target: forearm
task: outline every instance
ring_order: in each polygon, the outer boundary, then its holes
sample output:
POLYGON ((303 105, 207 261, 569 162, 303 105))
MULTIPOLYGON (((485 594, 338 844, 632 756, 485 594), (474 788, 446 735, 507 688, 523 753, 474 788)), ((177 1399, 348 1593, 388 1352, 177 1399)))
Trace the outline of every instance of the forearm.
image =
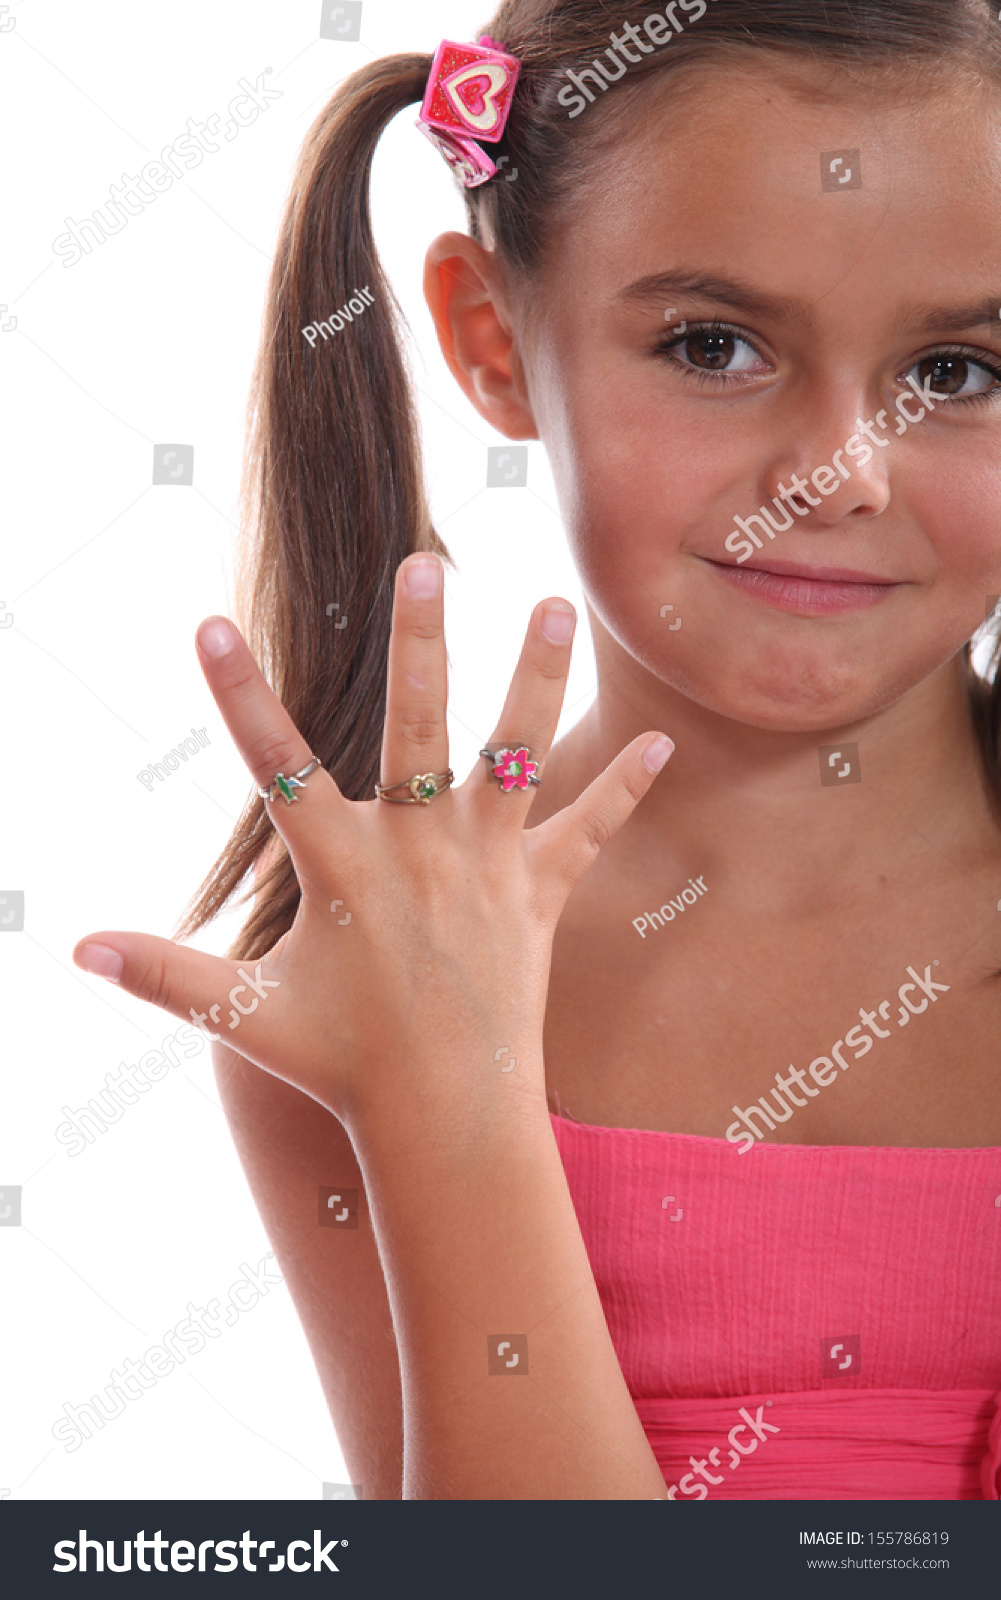
POLYGON ((369 1221, 362 1180, 347 1134, 335 1117, 299 1090, 256 1067, 219 1043, 212 1050, 218 1090, 242 1166, 307 1338, 352 1482, 365 1500, 401 1498, 402 1426, 399 1364, 384 1279, 369 1221), (344 1230, 318 1226, 317 1197, 321 1184, 359 1189, 358 1229, 344 1230))
POLYGON ((362 1167, 396 1327, 404 1394, 404 1497, 426 1499, 652 1499, 664 1494, 664 1482, 633 1405, 613 1349, 542 1094, 526 1097, 510 1078, 464 1090, 402 1095, 353 1119, 352 1138, 362 1167))

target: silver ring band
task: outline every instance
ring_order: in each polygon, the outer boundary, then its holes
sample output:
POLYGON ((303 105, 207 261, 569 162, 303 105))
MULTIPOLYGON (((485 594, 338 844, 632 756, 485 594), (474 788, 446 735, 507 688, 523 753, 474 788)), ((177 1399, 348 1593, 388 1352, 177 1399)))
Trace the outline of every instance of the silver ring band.
POLYGON ((306 766, 297 773, 287 777, 280 772, 276 774, 274 781, 268 788, 258 788, 257 792, 259 796, 273 803, 280 795, 288 805, 298 801, 298 796, 293 792, 297 788, 304 788, 309 775, 323 765, 319 759, 314 757, 306 766))

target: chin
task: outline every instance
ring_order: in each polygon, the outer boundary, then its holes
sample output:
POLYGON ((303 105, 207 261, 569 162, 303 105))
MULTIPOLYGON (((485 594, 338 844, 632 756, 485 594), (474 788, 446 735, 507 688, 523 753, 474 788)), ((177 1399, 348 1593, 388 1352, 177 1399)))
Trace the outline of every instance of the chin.
POLYGON ((752 727, 794 734, 847 728, 862 722, 895 703, 935 667, 929 666, 915 673, 888 674, 886 661, 874 662, 819 659, 808 651, 776 650, 764 644, 759 652, 713 652, 711 659, 669 660, 661 649, 660 660, 644 663, 663 681, 680 694, 717 716, 752 727))

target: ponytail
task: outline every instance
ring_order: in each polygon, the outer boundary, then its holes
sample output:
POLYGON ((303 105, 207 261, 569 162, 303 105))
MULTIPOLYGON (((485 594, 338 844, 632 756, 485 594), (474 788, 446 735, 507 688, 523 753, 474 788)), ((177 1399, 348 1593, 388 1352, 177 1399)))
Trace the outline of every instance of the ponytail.
MULTIPOLYGON (((315 122, 301 151, 279 236, 248 413, 248 449, 243 488, 244 534, 237 579, 237 618, 266 676, 306 741, 349 799, 369 798, 378 777, 395 570, 406 556, 421 549, 449 558, 431 523, 424 482, 418 420, 401 336, 402 313, 374 249, 369 202, 370 168, 379 137, 395 114, 423 97, 432 57, 413 54, 380 59, 349 77, 315 122), (365 289, 370 303, 342 332, 328 318, 365 289), (323 321, 320 347, 302 331, 323 321)), ((222 855, 185 912, 175 936, 187 938, 221 911, 272 838, 281 845, 255 886, 256 904, 230 954, 237 959, 258 959, 292 924, 301 895, 294 871, 260 797, 252 795, 222 855)))

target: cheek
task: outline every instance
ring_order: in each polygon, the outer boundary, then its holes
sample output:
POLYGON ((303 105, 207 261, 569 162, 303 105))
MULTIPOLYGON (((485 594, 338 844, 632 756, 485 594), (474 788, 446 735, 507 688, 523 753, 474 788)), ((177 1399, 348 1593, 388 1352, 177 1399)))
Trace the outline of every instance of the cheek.
POLYGON ((552 468, 567 537, 585 587, 615 576, 615 562, 624 560, 639 581, 661 585, 665 569, 686 545, 705 551, 722 548, 732 525, 733 509, 754 503, 750 488, 770 447, 771 419, 752 418, 742 427, 732 414, 715 415, 713 406, 694 404, 656 360, 617 359, 598 348, 580 351, 562 337, 552 364, 545 405, 535 410, 552 468))
POLYGON ((986 437, 965 450, 958 448, 943 453, 916 482, 907 499, 908 520, 917 526, 935 553, 944 584, 958 591, 971 585, 985 594, 998 592, 1001 582, 1001 468, 995 441, 986 437))
POLYGON ((728 525, 712 508, 724 498, 730 474, 699 431, 679 421, 678 406, 670 406, 654 385, 638 385, 611 371, 574 374, 563 394, 558 434, 546 438, 568 539, 583 580, 599 583, 623 558, 639 579, 655 575, 682 545, 686 534, 712 520, 719 521, 721 546, 728 525))

